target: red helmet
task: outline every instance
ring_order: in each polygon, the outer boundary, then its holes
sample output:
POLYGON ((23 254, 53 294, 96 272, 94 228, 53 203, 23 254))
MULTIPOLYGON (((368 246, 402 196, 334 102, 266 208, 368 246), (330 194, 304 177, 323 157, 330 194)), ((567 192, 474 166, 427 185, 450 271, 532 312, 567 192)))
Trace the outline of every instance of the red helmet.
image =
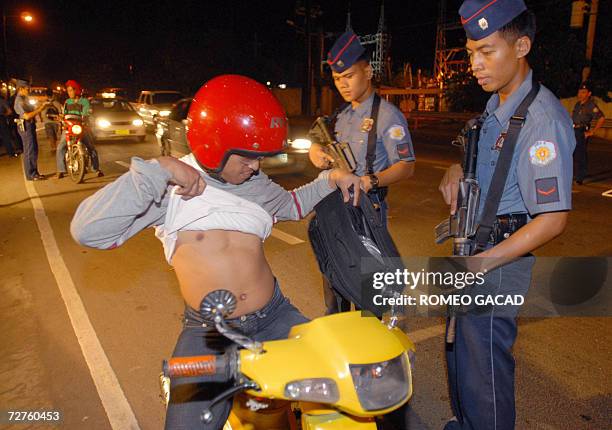
POLYGON ((238 75, 221 75, 205 83, 195 95, 187 117, 187 138, 192 152, 197 160, 204 169, 217 173, 221 172, 230 154, 260 157, 276 155, 285 148, 287 135, 287 119, 284 109, 268 88, 252 79, 238 75))
POLYGON ((75 94, 78 96, 80 96, 82 92, 82 88, 80 84, 77 81, 73 80, 68 80, 65 84, 65 86, 66 88, 71 87, 75 90, 75 94))

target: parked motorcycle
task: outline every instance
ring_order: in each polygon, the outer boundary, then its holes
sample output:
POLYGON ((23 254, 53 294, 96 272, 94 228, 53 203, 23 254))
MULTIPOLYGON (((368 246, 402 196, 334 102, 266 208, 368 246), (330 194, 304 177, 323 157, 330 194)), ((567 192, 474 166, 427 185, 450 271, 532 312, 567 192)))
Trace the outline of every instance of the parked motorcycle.
POLYGON ((82 116, 78 115, 67 114, 63 117, 62 122, 67 144, 65 158, 65 163, 67 172, 71 179, 76 183, 82 183, 86 173, 92 170, 91 161, 91 157, 86 146, 82 141, 85 132, 84 127, 85 127, 82 116))
MULTIPOLYGON (((200 376, 205 381, 234 383, 228 389, 213 400, 212 405, 234 397, 233 408, 223 430, 291 429, 314 430, 370 430, 377 429, 377 418, 399 408, 409 400, 412 394, 412 366, 415 348, 413 342, 393 322, 386 324, 359 311, 330 315, 293 327, 287 339, 264 342, 256 342, 230 328, 224 320, 236 309, 236 297, 226 289, 209 293, 202 302, 200 311, 205 318, 213 320, 218 331, 239 346, 220 355, 176 357, 164 362, 162 383, 167 390, 169 378, 200 376)), ((206 424, 213 420, 212 409, 202 410, 201 419, 206 424)))

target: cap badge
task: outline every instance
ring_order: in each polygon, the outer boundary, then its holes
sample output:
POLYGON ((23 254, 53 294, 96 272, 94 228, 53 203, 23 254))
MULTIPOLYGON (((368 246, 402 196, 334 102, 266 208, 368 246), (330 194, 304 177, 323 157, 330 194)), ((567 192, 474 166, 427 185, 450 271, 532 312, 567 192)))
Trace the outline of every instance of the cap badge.
POLYGON ((478 19, 478 24, 483 31, 487 29, 489 25, 487 20, 484 17, 479 20, 478 19))
POLYGON ((344 67, 344 62, 341 60, 340 60, 336 62, 336 65, 339 67, 344 67))

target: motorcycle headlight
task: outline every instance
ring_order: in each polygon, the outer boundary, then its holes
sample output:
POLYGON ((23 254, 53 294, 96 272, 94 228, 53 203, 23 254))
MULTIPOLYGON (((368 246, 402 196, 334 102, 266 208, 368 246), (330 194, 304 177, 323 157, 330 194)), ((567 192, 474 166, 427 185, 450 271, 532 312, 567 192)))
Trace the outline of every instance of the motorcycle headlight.
POLYGON ((132 123, 134 126, 138 126, 139 127, 143 125, 143 120, 139 119, 136 119, 132 121, 132 123))
POLYGON ((391 360, 377 363, 360 365, 349 365, 354 385, 361 405, 366 411, 387 409, 399 403, 408 395, 409 387, 409 382, 408 363, 406 358, 406 354, 402 354, 391 360))
POLYGON ((107 128, 111 126, 111 122, 105 119, 101 118, 96 121, 97 126, 101 128, 107 128))
POLYGON ((170 112, 170 110, 163 110, 159 112, 159 114, 161 117, 165 117, 169 116, 170 112))
POLYGON ((291 147, 301 150, 307 150, 311 148, 312 142, 308 139, 303 138, 299 138, 290 142, 291 147))
POLYGON ((82 133, 82 127, 80 125, 76 124, 74 125, 72 125, 71 130, 72 133, 77 135, 82 133))
POLYGON ((284 391, 285 396, 290 399, 295 400, 315 402, 336 403, 339 399, 339 392, 336 384, 334 380, 327 378, 311 378, 309 379, 305 379, 293 381, 286 384, 284 391))

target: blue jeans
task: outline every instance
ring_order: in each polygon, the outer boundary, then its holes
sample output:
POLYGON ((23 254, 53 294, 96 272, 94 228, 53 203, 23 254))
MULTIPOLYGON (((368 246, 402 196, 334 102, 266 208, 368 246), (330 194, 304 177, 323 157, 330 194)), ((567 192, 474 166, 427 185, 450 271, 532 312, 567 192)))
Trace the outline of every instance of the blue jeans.
POLYGON ((23 163, 26 179, 30 180, 39 174, 37 165, 38 153, 38 145, 36 133, 36 125, 34 121, 24 121, 24 131, 19 130, 19 134, 22 140, 23 146, 23 163))
MULTIPOLYGON (((165 426, 166 430, 221 429, 228 417, 232 406, 232 399, 219 403, 212 408, 213 422, 206 425, 199 419, 202 411, 207 408, 212 399, 229 387, 228 383, 202 383, 199 377, 172 379, 170 390, 170 401, 168 406, 165 426)), ((309 321, 284 296, 276 282, 272 298, 262 309, 238 318, 227 320, 228 324, 242 333, 258 341, 267 341, 287 338, 291 327, 309 321)), ((216 331, 213 324, 204 320, 198 311, 186 306, 184 324, 172 357, 214 354, 222 354, 228 347, 232 346, 232 342, 216 331)))
MULTIPOLYGON (((512 350, 517 334, 517 326, 516 317, 520 308, 516 306, 492 306, 484 312, 468 312, 457 316, 455 340, 453 344, 446 344, 446 356, 448 371, 448 378, 452 409, 458 421, 448 422, 444 430, 514 430, 515 420, 514 374, 515 365, 512 350)), ((533 256, 528 256, 492 271, 485 276, 486 283, 480 291, 475 286, 472 294, 511 295, 526 295, 531 281, 531 271, 535 260, 533 256)))
MULTIPOLYGON (((66 173, 65 158, 67 148, 66 135, 64 130, 61 135, 57 149, 56 156, 56 169, 58 173, 66 173)), ((82 142, 86 147, 88 151, 91 158, 92 166, 94 171, 99 171, 99 159, 98 154, 95 148, 91 142, 89 134, 85 132, 82 138, 82 142)))

